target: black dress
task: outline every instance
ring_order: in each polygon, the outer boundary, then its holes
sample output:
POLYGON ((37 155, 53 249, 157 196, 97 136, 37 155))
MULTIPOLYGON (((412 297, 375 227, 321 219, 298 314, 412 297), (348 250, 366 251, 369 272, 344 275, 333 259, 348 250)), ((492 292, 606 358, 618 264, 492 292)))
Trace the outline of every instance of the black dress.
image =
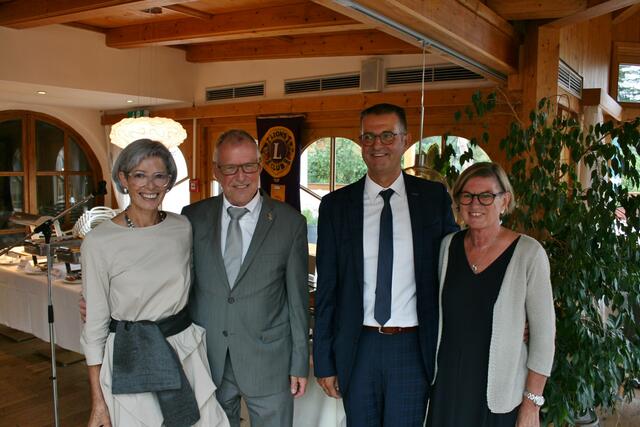
POLYGON ((490 342, 492 333, 493 308, 499 293, 506 269, 513 254, 518 238, 487 268, 478 274, 474 274, 469 265, 464 248, 464 238, 466 230, 453 236, 449 251, 448 263, 442 297, 443 319, 443 331, 438 356, 438 369, 436 382, 432 391, 427 422, 427 426, 434 427, 511 427, 515 426, 518 408, 506 414, 495 414, 490 412, 487 402, 487 380, 490 342))

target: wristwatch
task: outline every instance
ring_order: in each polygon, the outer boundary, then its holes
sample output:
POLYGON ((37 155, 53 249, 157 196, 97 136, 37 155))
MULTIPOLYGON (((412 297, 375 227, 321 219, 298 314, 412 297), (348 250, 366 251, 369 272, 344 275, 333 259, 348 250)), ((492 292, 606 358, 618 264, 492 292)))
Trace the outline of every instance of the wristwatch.
POLYGON ((523 394, 526 398, 533 402, 536 406, 540 407, 544 405, 545 401, 544 397, 541 395, 537 395, 526 390, 525 390, 523 394))

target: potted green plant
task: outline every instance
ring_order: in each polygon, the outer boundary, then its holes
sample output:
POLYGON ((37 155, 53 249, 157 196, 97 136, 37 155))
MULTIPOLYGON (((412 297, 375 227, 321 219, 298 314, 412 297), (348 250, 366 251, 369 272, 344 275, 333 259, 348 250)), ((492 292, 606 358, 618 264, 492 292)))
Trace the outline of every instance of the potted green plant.
MULTIPOLYGON (((529 116, 529 125, 514 119, 507 136, 499 143, 509 162, 505 167, 510 176, 518 206, 512 214, 504 219, 508 226, 534 236, 543 244, 549 257, 557 320, 556 353, 554 367, 545 391, 548 404, 543 408, 544 423, 559 426, 575 424, 577 417, 595 407, 614 408, 619 395, 632 399, 634 380, 640 376, 640 345, 637 340, 640 320, 633 317, 634 308, 640 304, 640 197, 630 194, 629 187, 640 187, 640 118, 619 125, 609 122, 585 128, 572 117, 555 116, 550 101, 543 99, 529 116), (590 185, 581 186, 578 171, 580 164, 588 171, 590 185)), ((469 119, 481 117, 496 105, 495 94, 485 98, 476 93, 465 113, 469 119)), ((452 148, 446 147, 435 163, 436 168, 451 180, 455 179, 458 170, 450 163, 452 148)), ((480 139, 471 140, 471 146, 490 141, 488 133, 484 131, 480 139)), ((473 156, 470 152, 460 159, 461 164, 473 156)))

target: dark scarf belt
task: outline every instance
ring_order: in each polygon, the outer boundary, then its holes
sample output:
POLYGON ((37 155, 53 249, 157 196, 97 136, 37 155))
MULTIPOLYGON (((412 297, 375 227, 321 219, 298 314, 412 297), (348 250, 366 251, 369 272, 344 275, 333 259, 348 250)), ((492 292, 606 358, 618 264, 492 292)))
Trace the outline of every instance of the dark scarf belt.
POLYGON ((113 358, 112 394, 121 394, 155 392, 164 418, 164 425, 168 427, 176 427, 191 426, 200 419, 199 408, 193 391, 186 377, 180 361, 175 351, 165 338, 177 334, 190 326, 192 322, 186 308, 174 315, 156 322, 150 321, 118 321, 112 318, 109 327, 110 332, 115 332, 113 358))

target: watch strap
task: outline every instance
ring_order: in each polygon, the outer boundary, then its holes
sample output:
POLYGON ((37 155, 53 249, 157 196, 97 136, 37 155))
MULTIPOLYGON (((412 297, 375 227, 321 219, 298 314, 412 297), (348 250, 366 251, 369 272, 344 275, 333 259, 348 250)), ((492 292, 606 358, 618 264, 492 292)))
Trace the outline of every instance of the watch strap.
POLYGON ((544 397, 542 395, 538 395, 533 393, 526 390, 525 390, 523 394, 523 396, 533 402, 536 406, 540 407, 544 405, 545 401, 544 397))

